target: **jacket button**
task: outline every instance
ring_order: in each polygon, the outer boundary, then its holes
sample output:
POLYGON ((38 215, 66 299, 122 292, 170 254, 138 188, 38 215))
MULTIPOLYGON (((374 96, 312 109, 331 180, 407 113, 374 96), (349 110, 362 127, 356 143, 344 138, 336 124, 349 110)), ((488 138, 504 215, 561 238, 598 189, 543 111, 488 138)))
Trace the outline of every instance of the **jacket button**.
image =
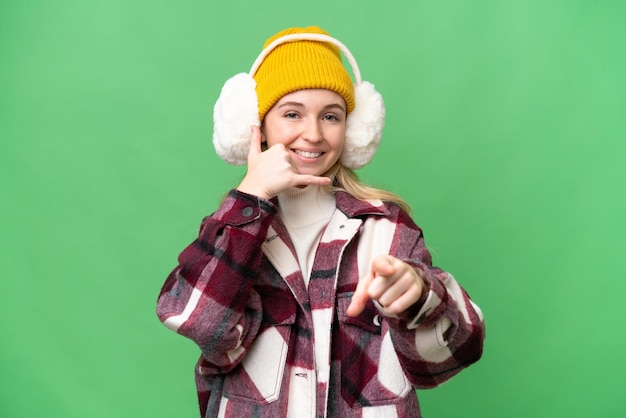
POLYGON ((247 207, 242 210, 242 215, 245 217, 250 217, 253 213, 253 208, 251 207, 247 207))

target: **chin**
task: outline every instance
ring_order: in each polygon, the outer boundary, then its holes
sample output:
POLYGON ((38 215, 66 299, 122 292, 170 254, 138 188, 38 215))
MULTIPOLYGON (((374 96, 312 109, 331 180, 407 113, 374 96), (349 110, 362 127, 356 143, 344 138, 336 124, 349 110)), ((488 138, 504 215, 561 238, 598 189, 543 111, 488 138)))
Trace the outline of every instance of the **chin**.
POLYGON ((322 171, 318 170, 312 171, 308 170, 303 170, 305 171, 300 171, 301 174, 303 174, 315 176, 321 176, 327 171, 325 170, 322 171))

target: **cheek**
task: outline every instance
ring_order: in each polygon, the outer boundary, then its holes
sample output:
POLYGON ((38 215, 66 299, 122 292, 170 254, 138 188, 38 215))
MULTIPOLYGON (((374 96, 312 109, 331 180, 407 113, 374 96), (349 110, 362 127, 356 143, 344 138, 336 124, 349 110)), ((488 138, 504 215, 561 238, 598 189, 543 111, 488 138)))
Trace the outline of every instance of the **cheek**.
POLYGON ((345 129, 341 129, 340 131, 336 132, 333 138, 333 146, 338 152, 342 151, 345 145, 345 129))
POLYGON ((268 147, 270 147, 278 143, 287 144, 293 134, 286 126, 280 125, 274 125, 264 131, 264 139, 266 140, 268 147))

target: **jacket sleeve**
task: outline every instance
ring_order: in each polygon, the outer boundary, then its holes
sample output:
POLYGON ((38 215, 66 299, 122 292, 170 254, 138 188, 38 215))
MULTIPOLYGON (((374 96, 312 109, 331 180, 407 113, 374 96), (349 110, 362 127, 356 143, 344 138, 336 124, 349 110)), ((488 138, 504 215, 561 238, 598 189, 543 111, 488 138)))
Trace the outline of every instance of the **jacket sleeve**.
POLYGON ((429 291, 411 308, 400 318, 387 318, 394 346, 409 380, 418 388, 432 388, 450 379, 464 368, 477 361, 482 355, 485 327, 482 312, 451 274, 433 266, 430 253, 425 246, 421 229, 415 225, 407 214, 400 212, 392 251, 393 255, 413 266, 429 287, 429 291))
POLYGON ((201 349, 205 360, 209 363, 213 373, 228 372, 241 361, 247 349, 255 339, 262 320, 262 309, 260 297, 254 290, 252 284, 262 257, 262 244, 266 237, 267 230, 277 209, 269 202, 233 189, 216 212, 203 220, 198 238, 182 251, 178 259, 179 264, 169 275, 162 288, 157 301, 157 316, 168 328, 195 341, 201 349))

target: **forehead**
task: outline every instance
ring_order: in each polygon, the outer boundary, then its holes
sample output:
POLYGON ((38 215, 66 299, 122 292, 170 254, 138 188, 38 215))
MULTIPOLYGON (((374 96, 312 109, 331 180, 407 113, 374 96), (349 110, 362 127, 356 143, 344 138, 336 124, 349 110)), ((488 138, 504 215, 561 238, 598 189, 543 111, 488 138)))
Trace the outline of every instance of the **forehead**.
POLYGON ((279 106, 284 103, 298 103, 307 106, 313 106, 317 105, 324 106, 337 104, 345 109, 345 101, 341 95, 333 91, 325 89, 303 89, 288 94, 282 97, 277 101, 276 105, 279 106))

